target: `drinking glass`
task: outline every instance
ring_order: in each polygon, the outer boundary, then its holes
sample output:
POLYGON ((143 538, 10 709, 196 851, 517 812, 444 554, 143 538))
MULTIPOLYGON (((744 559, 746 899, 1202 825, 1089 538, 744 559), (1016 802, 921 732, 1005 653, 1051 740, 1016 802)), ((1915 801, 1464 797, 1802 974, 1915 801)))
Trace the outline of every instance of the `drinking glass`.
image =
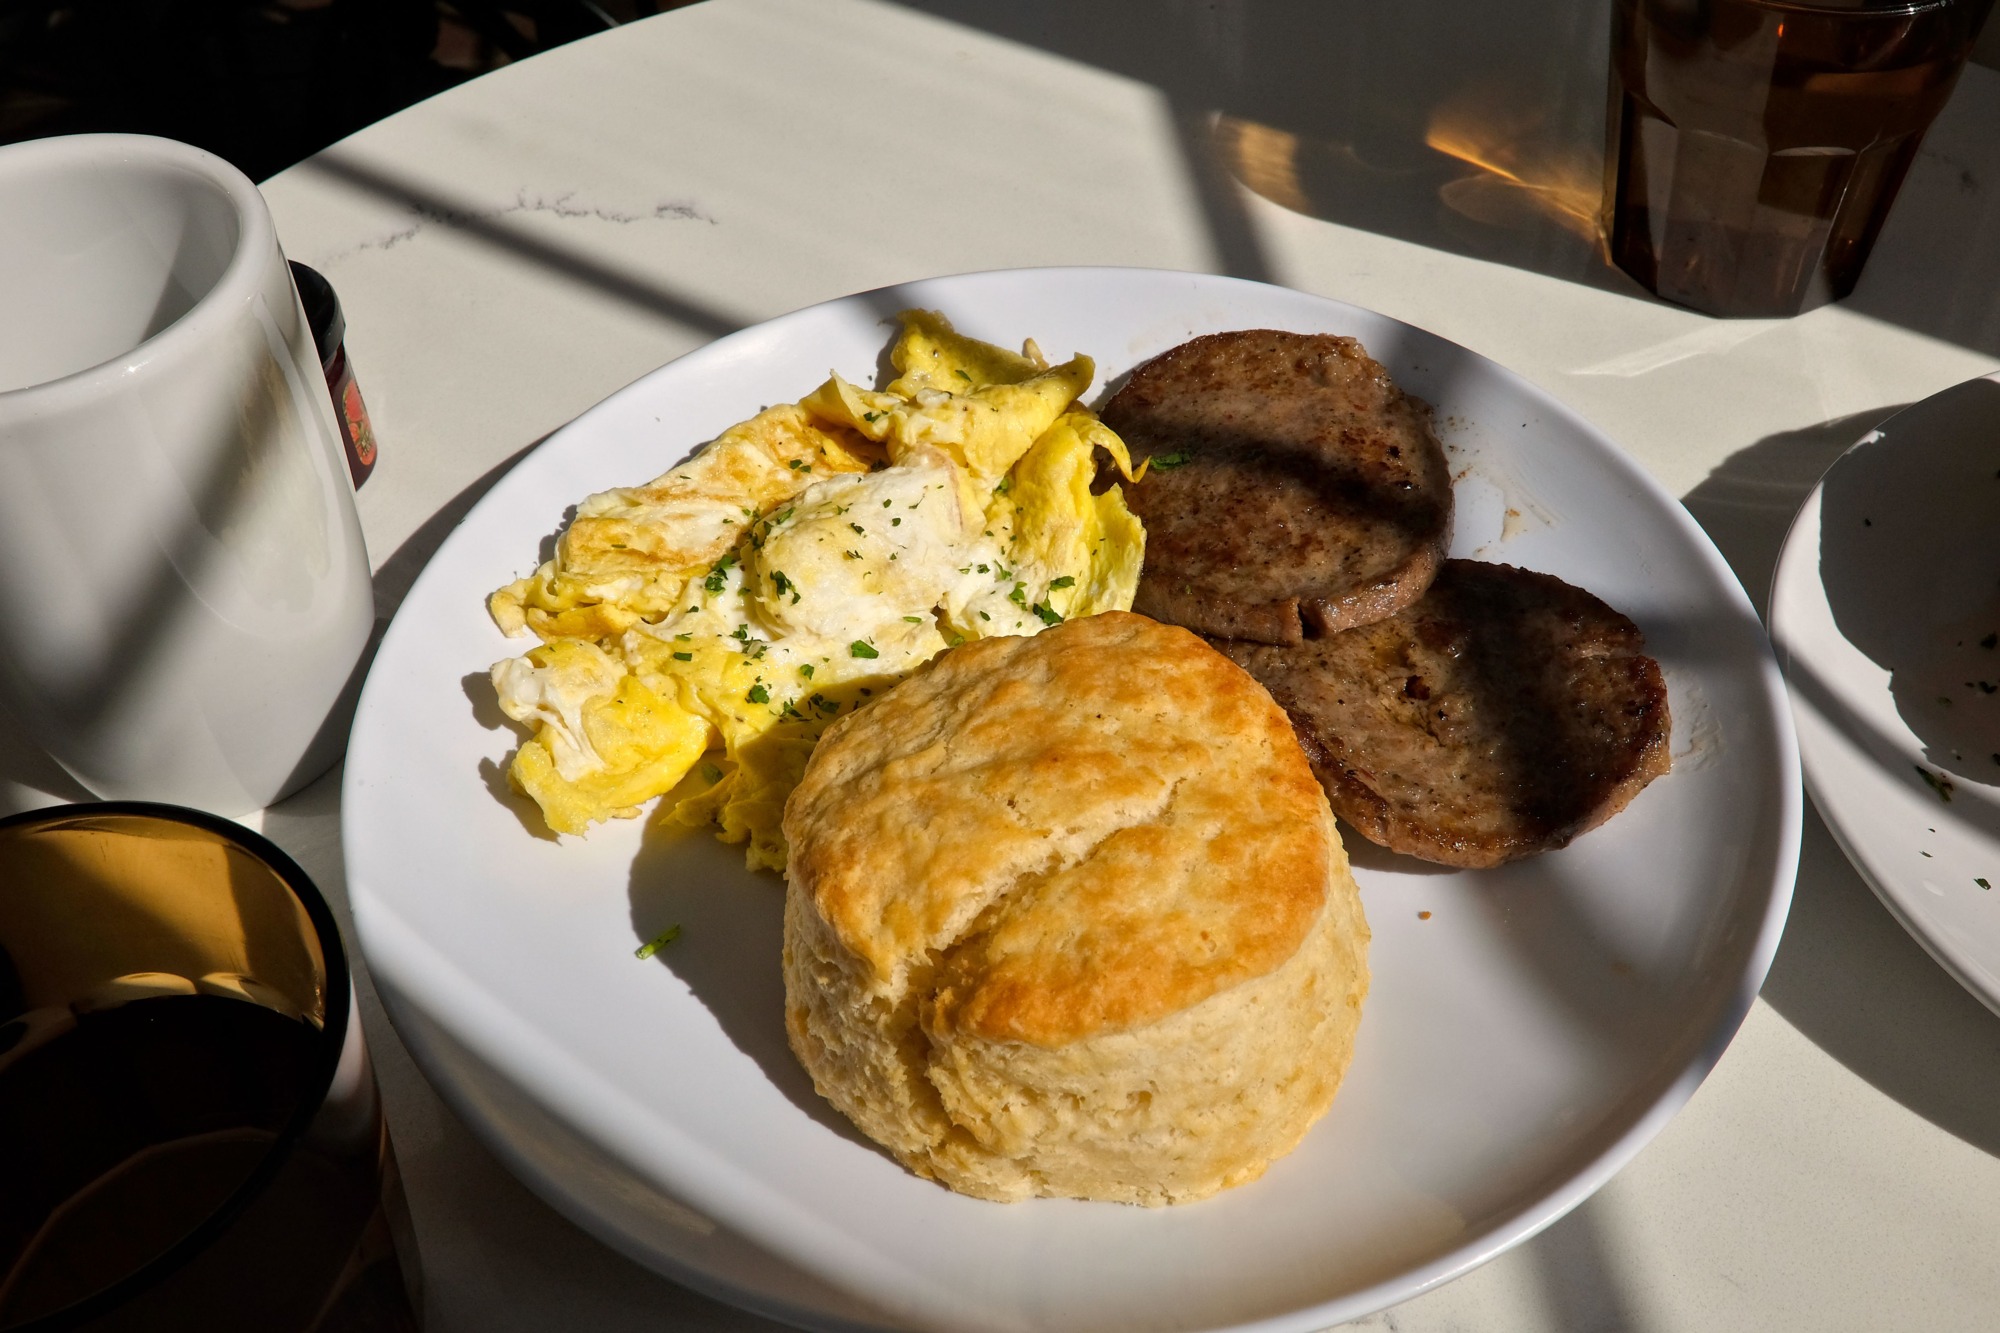
POLYGON ((1928 127, 1955 84, 1992 0, 1615 0, 1607 136, 1605 219, 1612 260, 1661 297, 1717 316, 1787 316, 1850 294, 1928 127))
POLYGON ((0 820, 0 1331, 201 1329, 205 1333, 410 1333, 418 1327, 415 1249, 334 919, 308 878, 282 851, 252 832, 204 813, 141 802, 59 807, 0 820))

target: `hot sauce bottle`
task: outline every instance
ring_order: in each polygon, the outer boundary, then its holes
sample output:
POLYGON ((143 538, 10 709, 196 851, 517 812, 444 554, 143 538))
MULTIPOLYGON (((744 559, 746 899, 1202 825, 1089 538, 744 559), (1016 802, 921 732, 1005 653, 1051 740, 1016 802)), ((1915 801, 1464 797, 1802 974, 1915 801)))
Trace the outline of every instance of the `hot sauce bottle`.
POLYGON ((332 286, 320 273, 302 264, 291 261, 290 268, 309 323, 338 418, 352 482, 357 489, 365 482, 377 460, 377 445, 362 397, 344 347, 344 317, 332 286))

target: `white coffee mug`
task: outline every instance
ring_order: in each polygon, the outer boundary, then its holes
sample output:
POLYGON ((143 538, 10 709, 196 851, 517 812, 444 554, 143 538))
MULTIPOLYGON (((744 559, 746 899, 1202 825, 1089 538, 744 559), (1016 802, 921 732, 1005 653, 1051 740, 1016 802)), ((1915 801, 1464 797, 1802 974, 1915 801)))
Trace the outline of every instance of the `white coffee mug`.
POLYGON ((329 392, 269 214, 252 181, 218 157, 182 143, 142 136, 82 135, 0 146, 0 581, 0 693, 33 740, 100 797, 164 800, 235 815, 269 804, 331 765, 345 741, 343 695, 368 640, 373 618, 369 569, 329 392))

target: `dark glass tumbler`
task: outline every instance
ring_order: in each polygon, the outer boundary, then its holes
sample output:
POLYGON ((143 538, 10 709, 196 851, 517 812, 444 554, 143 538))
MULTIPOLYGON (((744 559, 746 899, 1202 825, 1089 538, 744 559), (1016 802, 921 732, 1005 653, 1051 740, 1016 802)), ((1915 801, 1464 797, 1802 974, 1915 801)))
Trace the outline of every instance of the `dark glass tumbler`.
POLYGON ((267 840, 226 820, 175 807, 119 802, 63 807, 0 819, 0 1330, 240 1330, 244 1333, 409 1333, 419 1327, 415 1249, 334 919, 302 870, 267 840))
POLYGON ((1925 132, 1955 84, 1992 0, 1817 0, 1614 0, 1605 195, 1606 227, 1613 261, 1664 299, 1720 316, 1788 316, 1850 294, 1925 132))

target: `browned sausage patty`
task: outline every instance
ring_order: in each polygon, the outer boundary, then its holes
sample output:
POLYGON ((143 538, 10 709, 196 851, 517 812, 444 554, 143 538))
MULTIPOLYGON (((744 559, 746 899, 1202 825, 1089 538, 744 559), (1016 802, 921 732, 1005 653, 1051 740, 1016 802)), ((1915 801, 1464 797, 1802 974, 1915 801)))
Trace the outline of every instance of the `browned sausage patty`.
POLYGON ((1621 810, 1641 788, 1669 769, 1669 707, 1662 675, 1635 624, 1597 598, 1552 576, 1497 564, 1451 559, 1421 599, 1388 620, 1291 646, 1219 641, 1217 646, 1265 685, 1286 711, 1336 813, 1364 836, 1395 851, 1450 865, 1480 869, 1563 845, 1621 810))
POLYGON ((1263 330, 1204 335, 1142 365, 1103 409, 1102 417, 1152 469, 1124 495, 1147 529, 1147 551, 1133 610, 1214 636, 1297 644, 1307 632, 1327 634, 1389 616, 1418 597, 1433 577, 1449 543, 1452 502, 1448 463, 1431 429, 1429 407, 1401 390, 1353 338, 1263 330))

